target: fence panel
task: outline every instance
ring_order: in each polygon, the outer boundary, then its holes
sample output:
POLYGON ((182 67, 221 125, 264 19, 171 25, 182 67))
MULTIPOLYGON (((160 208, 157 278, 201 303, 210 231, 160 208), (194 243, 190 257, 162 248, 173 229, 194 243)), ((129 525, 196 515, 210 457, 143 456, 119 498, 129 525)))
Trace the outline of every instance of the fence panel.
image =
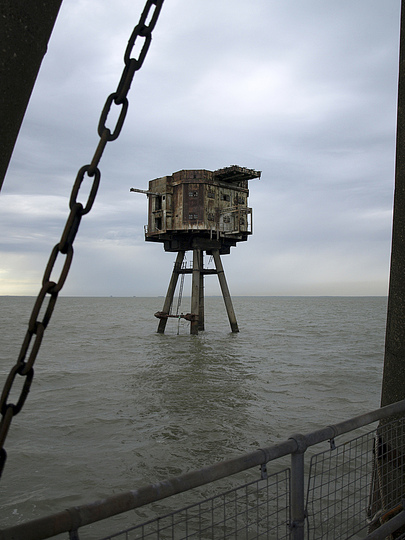
POLYGON ((339 539, 347 538, 367 527, 367 506, 371 488, 372 471, 375 430, 329 450, 316 454, 311 458, 308 485, 307 501, 306 505, 308 525, 308 538, 312 540, 327 538, 339 539))
POLYGON ((196 540, 236 539, 243 540, 265 539, 270 540, 285 540, 289 539, 290 477, 290 470, 286 469, 270 476, 250 482, 221 494, 184 508, 143 524, 104 538, 103 540, 181 540, 185 539, 196 540))
POLYGON ((316 454, 311 458, 306 508, 307 514, 308 536, 309 540, 317 540, 325 538, 344 539, 357 535, 362 531, 372 530, 402 510, 405 459, 404 438, 404 418, 388 423, 381 423, 376 429, 329 450, 316 454))

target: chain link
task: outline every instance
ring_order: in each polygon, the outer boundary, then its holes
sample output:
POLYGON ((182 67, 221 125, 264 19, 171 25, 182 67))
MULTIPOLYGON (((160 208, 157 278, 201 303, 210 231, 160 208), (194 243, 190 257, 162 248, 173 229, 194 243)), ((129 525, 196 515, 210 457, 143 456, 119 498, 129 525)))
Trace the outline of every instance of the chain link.
POLYGON ((92 208, 99 186, 101 175, 98 165, 107 143, 117 139, 122 129, 128 109, 127 95, 136 71, 140 69, 143 63, 151 42, 151 34, 157 22, 164 0, 147 0, 141 16, 130 37, 124 56, 124 68, 116 91, 109 95, 102 110, 98 126, 98 134, 100 139, 90 164, 79 168, 71 193, 69 205, 70 211, 59 243, 54 246, 47 264, 42 281, 42 287, 37 297, 29 320, 28 327, 16 364, 12 368, 4 385, 0 400, 0 412, 2 417, 0 424, 0 477, 3 470, 7 455, 3 446, 13 417, 21 411, 29 392, 34 374, 33 366, 38 354, 45 330, 50 320, 60 291, 65 283, 73 258, 73 244, 83 215, 87 214, 92 208), (76 200, 86 175, 92 182, 90 192, 85 206, 76 200), (113 131, 105 126, 112 104, 122 107, 113 131), (9 397, 17 377, 25 377, 16 403, 9 403, 9 397), (51 281, 50 277, 59 254, 66 256, 57 282, 51 281), (144 39, 138 58, 131 58, 132 51, 138 38, 144 39), (44 313, 40 319, 40 312, 44 313))

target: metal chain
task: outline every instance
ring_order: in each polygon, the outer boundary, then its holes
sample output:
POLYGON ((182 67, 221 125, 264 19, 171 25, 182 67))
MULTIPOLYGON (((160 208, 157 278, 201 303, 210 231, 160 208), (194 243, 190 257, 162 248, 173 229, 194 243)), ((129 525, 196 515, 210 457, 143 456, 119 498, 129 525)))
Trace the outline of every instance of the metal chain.
POLYGON ((127 97, 134 75, 142 66, 151 42, 151 35, 160 13, 164 0, 147 0, 141 16, 130 37, 124 56, 124 68, 116 91, 109 95, 102 110, 98 126, 98 134, 100 139, 90 164, 80 168, 73 186, 69 202, 70 212, 59 243, 53 247, 42 281, 42 285, 30 317, 26 334, 16 363, 11 370, 5 383, 0 400, 0 411, 2 418, 0 424, 0 477, 3 470, 7 455, 4 444, 12 419, 21 411, 30 389, 34 373, 33 366, 38 354, 45 330, 50 320, 58 295, 66 280, 73 259, 73 243, 77 233, 82 216, 91 211, 98 189, 101 175, 98 165, 107 143, 117 139, 121 131, 128 109, 128 101, 127 97), (76 200, 85 177, 93 179, 88 199, 84 205, 76 200), (112 132, 106 125, 109 113, 113 104, 122 108, 115 126, 112 132), (21 392, 15 404, 8 401, 16 376, 23 377, 21 392), (51 276, 56 260, 60 254, 65 256, 62 269, 57 281, 52 281, 51 276), (144 40, 137 59, 130 57, 137 39, 144 40))

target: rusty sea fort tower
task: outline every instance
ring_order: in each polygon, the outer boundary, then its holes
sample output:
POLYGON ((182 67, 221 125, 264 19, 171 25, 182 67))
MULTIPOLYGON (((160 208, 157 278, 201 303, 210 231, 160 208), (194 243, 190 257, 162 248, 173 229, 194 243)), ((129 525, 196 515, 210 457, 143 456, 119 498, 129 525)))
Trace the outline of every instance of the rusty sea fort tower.
POLYGON ((248 181, 260 177, 261 172, 235 165, 214 171, 201 170, 182 170, 166 176, 149 181, 149 190, 132 189, 130 190, 147 194, 149 202, 148 213, 148 224, 145 230, 145 241, 164 243, 165 252, 178 252, 162 310, 154 314, 160 319, 157 332, 164 333, 169 317, 184 318, 190 321, 190 333, 195 334, 204 329, 204 276, 215 273, 218 277, 232 332, 239 331, 221 259, 221 255, 230 253, 231 247, 242 241, 246 241, 252 233, 252 210, 247 204, 249 192, 248 181), (181 298, 184 274, 192 274, 191 313, 171 315, 171 310, 179 275, 182 275, 179 296, 181 298), (204 268, 204 251, 214 259, 215 269, 204 268), (184 261, 186 251, 193 251, 192 268, 186 268, 184 261))

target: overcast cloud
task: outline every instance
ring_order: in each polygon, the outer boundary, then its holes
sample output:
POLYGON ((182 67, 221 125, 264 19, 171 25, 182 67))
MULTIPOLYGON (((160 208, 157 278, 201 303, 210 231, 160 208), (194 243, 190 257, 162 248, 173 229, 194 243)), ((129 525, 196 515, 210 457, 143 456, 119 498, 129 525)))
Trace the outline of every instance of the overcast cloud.
MULTIPOLYGON (((129 192, 130 187, 147 188, 148 180, 184 169, 216 169, 235 164, 263 171, 261 180, 250 181, 249 206, 253 207, 254 235, 223 258, 231 295, 386 295, 388 285, 394 176, 400 0, 166 0, 144 66, 135 76, 129 96, 129 112, 120 138, 108 145, 100 164, 101 186, 92 212, 83 218, 76 241, 72 268, 62 294, 71 295, 155 296, 165 294, 175 255, 164 252, 162 245, 144 242, 143 227, 147 220, 147 197, 129 192)), ((59 240, 68 212, 70 190, 79 167, 90 162, 98 142, 97 123, 106 97, 115 90, 122 70, 125 46, 144 6, 143 0, 104 2, 93 0, 64 0, 36 85, 0 197, 1 245, 0 294, 23 295, 37 294, 51 249, 59 240)), ((216 278, 206 278, 206 294, 220 294, 216 278)))

